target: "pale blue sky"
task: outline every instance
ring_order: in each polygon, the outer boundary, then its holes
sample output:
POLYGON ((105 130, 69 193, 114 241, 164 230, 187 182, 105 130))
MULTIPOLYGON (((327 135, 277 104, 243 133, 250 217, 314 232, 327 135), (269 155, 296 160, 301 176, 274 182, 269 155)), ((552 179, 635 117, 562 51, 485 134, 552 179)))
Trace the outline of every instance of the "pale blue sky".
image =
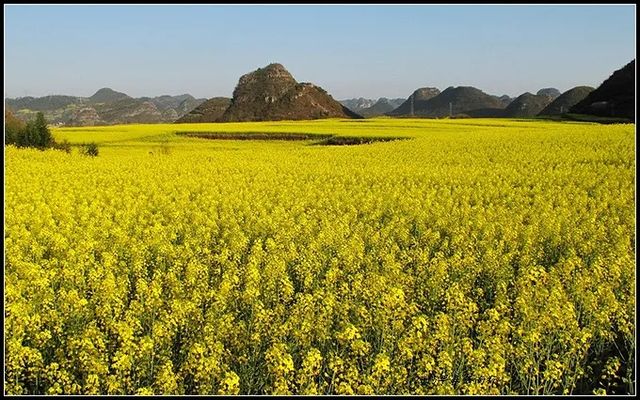
POLYGON ((491 94, 516 96, 526 91, 534 92, 543 87, 555 87, 563 91, 578 85, 597 86, 613 72, 635 58, 635 5, 601 6, 453 6, 408 5, 404 6, 287 6, 248 5, 242 6, 56 6, 52 5, 30 6, 5 5, 5 97, 63 94, 89 96, 102 87, 110 87, 135 97, 189 93, 197 97, 230 96, 241 75, 272 62, 281 62, 298 81, 314 82, 338 99, 357 97, 406 97, 419 87, 475 86, 491 94))

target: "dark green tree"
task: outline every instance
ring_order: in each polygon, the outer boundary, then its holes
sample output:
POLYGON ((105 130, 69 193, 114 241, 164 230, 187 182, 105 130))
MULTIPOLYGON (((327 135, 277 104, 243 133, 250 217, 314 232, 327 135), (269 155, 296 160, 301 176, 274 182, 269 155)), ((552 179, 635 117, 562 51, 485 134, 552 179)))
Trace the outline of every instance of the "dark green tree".
POLYGON ((52 147, 55 143, 52 135, 48 128, 47 123, 42 112, 38 112, 35 119, 28 122, 26 130, 26 141, 25 146, 34 147, 41 149, 52 147))
POLYGON ((36 145, 39 141, 39 134, 35 128, 35 120, 31 120, 27 122, 24 134, 19 144, 23 147, 36 147, 36 145))

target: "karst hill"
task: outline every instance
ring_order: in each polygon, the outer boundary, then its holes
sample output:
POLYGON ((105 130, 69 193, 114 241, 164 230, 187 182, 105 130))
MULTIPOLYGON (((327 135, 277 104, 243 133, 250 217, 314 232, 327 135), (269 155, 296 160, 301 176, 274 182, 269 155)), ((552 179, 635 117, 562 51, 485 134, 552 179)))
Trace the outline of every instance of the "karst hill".
POLYGON ((288 71, 281 64, 273 63, 241 77, 233 93, 233 97, 229 106, 217 121, 224 122, 286 120, 303 120, 327 118, 363 118, 332 98, 325 90, 311 83, 298 83, 288 71))
POLYGON ((571 108, 570 112, 578 114, 587 114, 606 117, 622 117, 634 121, 635 119, 635 59, 622 68, 616 71, 596 89, 589 93, 588 96, 571 108))
POLYGON ((595 88, 588 86, 577 86, 563 93, 557 97, 538 114, 541 116, 560 115, 569 112, 570 108, 587 97, 588 94, 592 92, 595 88))

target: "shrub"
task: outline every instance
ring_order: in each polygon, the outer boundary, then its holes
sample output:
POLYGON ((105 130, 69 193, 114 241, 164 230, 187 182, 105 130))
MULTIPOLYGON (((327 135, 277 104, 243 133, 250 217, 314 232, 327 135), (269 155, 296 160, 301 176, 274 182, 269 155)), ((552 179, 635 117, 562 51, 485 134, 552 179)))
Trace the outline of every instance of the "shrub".
POLYGON ((71 145, 66 139, 59 143, 54 143, 53 148, 59 150, 63 151, 69 154, 71 153, 71 145))
POLYGON ((82 154, 93 157, 98 156, 99 152, 98 145, 94 142, 93 142, 83 145, 81 152, 82 154))

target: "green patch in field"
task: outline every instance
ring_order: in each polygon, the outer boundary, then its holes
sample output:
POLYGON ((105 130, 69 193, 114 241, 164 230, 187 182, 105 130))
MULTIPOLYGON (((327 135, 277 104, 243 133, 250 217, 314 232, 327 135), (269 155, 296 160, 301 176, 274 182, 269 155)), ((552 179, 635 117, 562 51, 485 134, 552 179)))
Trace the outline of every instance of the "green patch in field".
POLYGON ((293 132, 197 132, 177 132, 176 135, 197 138, 215 140, 234 140, 279 141, 315 141, 313 145, 358 145, 376 142, 385 142, 398 140, 411 139, 408 137, 398 137, 388 136, 384 137, 378 136, 342 136, 327 134, 297 133, 293 132))
POLYGON ((360 137, 338 136, 333 136, 314 144, 318 145, 357 145, 368 144, 376 142, 385 142, 412 139, 408 137, 360 137))
POLYGON ((304 133, 286 132, 205 132, 177 132, 176 135, 215 140, 274 140, 295 141, 314 140, 320 138, 328 138, 334 135, 304 133))

